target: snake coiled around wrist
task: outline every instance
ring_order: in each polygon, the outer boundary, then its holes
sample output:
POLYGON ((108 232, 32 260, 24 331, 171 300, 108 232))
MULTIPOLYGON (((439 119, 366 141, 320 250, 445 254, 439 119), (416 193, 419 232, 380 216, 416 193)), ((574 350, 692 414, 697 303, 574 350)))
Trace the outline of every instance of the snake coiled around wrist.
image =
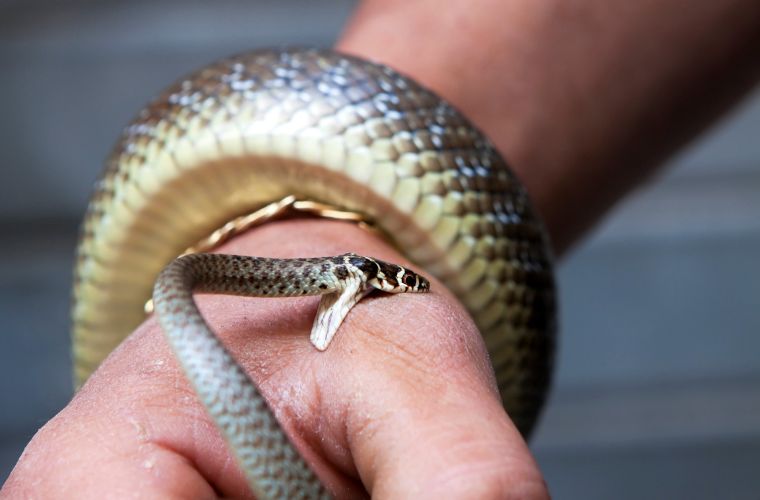
MULTIPOLYGON (((141 111, 123 133, 97 183, 83 223, 74 274, 73 347, 77 385, 81 385, 111 351, 144 319, 143 307, 161 270, 183 251, 227 221, 286 196, 326 203, 371 219, 404 255, 426 272, 436 276, 464 303, 481 331, 490 354, 504 406, 524 436, 530 433, 545 398, 551 374, 555 336, 555 293, 551 254, 545 231, 522 186, 491 143, 453 107, 422 86, 385 66, 329 51, 293 49, 258 51, 219 61, 177 82, 141 111)), ((252 487, 261 496, 323 495, 321 488, 291 490, 293 478, 270 484, 253 479, 252 487)), ((251 399, 252 422, 270 410, 251 399)), ((287 448, 287 437, 274 439, 287 448)), ((250 451, 234 448, 238 457, 250 451)))

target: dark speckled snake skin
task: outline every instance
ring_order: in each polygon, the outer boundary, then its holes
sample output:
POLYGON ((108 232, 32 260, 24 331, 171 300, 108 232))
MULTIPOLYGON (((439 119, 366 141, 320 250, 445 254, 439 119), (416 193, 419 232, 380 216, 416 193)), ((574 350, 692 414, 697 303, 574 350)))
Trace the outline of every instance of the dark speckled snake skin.
POLYGON ((555 289, 547 237, 522 187, 489 141, 453 108, 422 86, 386 67, 326 50, 256 51, 220 61, 182 79, 145 108, 125 130, 98 181, 83 224, 76 264, 73 309, 73 345, 77 383, 82 384, 103 359, 144 319, 143 307, 161 270, 182 251, 230 219, 288 195, 318 201, 362 214, 373 221, 414 264, 443 281, 463 302, 478 325, 490 354, 505 407, 524 435, 530 432, 544 400, 550 379, 555 335, 555 289))

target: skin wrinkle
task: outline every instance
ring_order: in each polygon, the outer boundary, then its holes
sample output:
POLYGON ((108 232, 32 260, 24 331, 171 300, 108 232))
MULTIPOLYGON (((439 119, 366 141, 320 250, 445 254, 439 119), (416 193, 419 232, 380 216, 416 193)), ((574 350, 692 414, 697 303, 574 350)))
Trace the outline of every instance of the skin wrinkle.
POLYGON ((118 441, 113 440, 114 435, 122 433, 123 423, 117 429, 112 426, 110 421, 102 418, 97 418, 89 426, 87 439, 102 452, 106 452, 108 458, 118 457, 119 458, 128 458, 131 454, 133 450, 123 450, 119 445, 118 441))
MULTIPOLYGON (((351 319, 351 328, 368 334, 380 343, 392 347, 383 350, 395 361, 395 366, 404 373, 411 366, 420 376, 419 380, 408 382, 413 384, 429 380, 430 389, 440 385, 439 380, 447 380, 451 377, 461 377, 463 372, 468 373, 461 368, 471 365, 471 359, 488 358, 481 340, 477 346, 466 338, 480 339, 479 335, 437 335, 441 330, 433 331, 433 336, 423 343, 413 343, 404 338, 398 339, 393 329, 373 329, 368 326, 376 322, 362 321, 360 315, 351 319), (441 373, 436 377, 430 377, 430 373, 441 373), (406 357, 399 357, 398 353, 404 353, 406 357)), ((426 317, 432 321, 443 316, 438 305, 441 302, 437 301, 421 309, 411 302, 400 303, 396 308, 378 307, 377 314, 384 316, 388 324, 392 324, 396 317, 406 317, 405 309, 416 310, 415 317, 418 324, 426 324, 426 317)), ((480 381, 486 380, 492 388, 494 394, 498 399, 498 393, 490 365, 486 363, 477 363, 480 381)), ((461 325, 463 321, 462 315, 455 315, 453 319, 447 319, 461 325)), ((436 289, 442 289, 441 284, 435 283, 436 289)), ((458 328, 448 330, 458 333, 458 328)), ((354 308, 361 310, 361 303, 354 308)), ((429 296, 435 297, 436 293, 432 292, 429 296)), ((389 364, 388 357, 383 362, 389 364)), ((469 326, 474 329, 474 325, 469 326)))
MULTIPOLYGON (((215 426, 209 420, 204 410, 197 402, 194 392, 187 382, 180 377, 176 377, 181 386, 175 385, 173 393, 153 395, 141 385, 151 380, 144 379, 137 385, 129 384, 129 387, 135 387, 130 397, 141 402, 138 416, 129 404, 114 413, 121 416, 120 420, 132 423, 144 430, 144 434, 137 433, 141 445, 154 446, 184 459, 195 469, 199 468, 197 462, 189 457, 185 450, 177 446, 174 442, 162 438, 160 434, 155 431, 156 421, 161 422, 163 414, 169 413, 176 417, 180 416, 183 421, 191 423, 191 437, 188 447, 192 449, 198 447, 198 427, 204 427, 207 433, 215 430, 215 426), (148 398, 140 397, 141 393, 147 394, 148 398)), ((175 369, 175 373, 182 373, 175 369)))
MULTIPOLYGON (((131 445, 127 448, 117 451, 111 446, 104 446, 104 440, 109 440, 114 444, 122 442, 131 444, 131 440, 114 439, 114 436, 120 436, 125 432, 134 433, 134 426, 125 419, 117 418, 103 418, 109 414, 108 409, 101 414, 95 415, 85 432, 81 433, 85 440, 90 441, 94 439, 93 448, 98 450, 99 466, 106 467, 110 464, 116 465, 121 470, 125 464, 131 463, 136 468, 140 469, 143 462, 146 442, 139 442, 136 447, 131 445)), ((188 462, 185 454, 178 454, 171 450, 166 456, 159 454, 156 464, 163 463, 167 460, 171 462, 179 459, 183 463, 188 462)), ((144 417, 152 414, 145 413, 141 407, 138 412, 144 417)), ((154 446, 160 446, 151 439, 150 444, 154 446)), ((124 405, 125 409, 131 405, 124 405)), ((139 415, 137 419, 143 419, 139 415)), ((119 495, 116 490, 114 494, 119 495)), ((171 481, 168 486, 172 485, 171 481)))
MULTIPOLYGON (((181 406, 184 410, 177 412, 176 407, 166 406, 166 410, 173 414, 173 418, 180 418, 186 422, 191 422, 191 439, 180 444, 176 440, 159 434, 150 441, 153 445, 173 454, 182 460, 193 470, 208 470, 208 474, 202 476, 214 491, 236 494, 229 487, 225 488, 227 481, 219 483, 218 478, 239 476, 239 483, 244 484, 237 463, 230 454, 224 452, 227 448, 226 444, 218 433, 213 423, 208 418, 203 407, 196 402, 194 397, 192 401, 183 399, 181 406), (207 461, 205 456, 195 451, 206 448, 205 442, 211 436, 220 443, 215 448, 221 451, 220 460, 212 461, 207 461), (219 464, 214 468, 209 470, 209 464, 219 464)), ((154 412, 144 412, 143 418, 150 420, 153 416, 161 422, 162 417, 154 412)))
POLYGON ((273 386, 269 388, 271 396, 267 400, 277 418, 289 436, 297 436, 302 446, 296 446, 300 449, 307 446, 313 453, 322 448, 317 435, 309 436, 306 430, 313 426, 313 421, 318 419, 321 412, 322 404, 320 389, 314 382, 314 377, 307 365, 306 367, 301 366, 296 370, 302 375, 300 384, 290 384, 285 388, 280 387, 275 393, 273 386), (287 397, 291 393, 295 393, 300 398, 287 397), (303 399, 303 393, 309 394, 308 399, 303 399), (309 386, 308 390, 302 388, 305 384, 309 386))
MULTIPOLYGON (((330 425, 325 425, 325 415, 333 413, 336 408, 344 417, 333 421, 345 422, 346 406, 341 404, 328 404, 329 399, 324 398, 322 392, 322 386, 317 382, 319 373, 315 370, 306 380, 311 381, 312 391, 314 395, 313 402, 307 415, 311 416, 309 422, 295 414, 284 412, 294 424, 295 435, 306 436, 304 443, 316 454, 327 457, 329 463, 335 466, 342 474, 343 480, 349 484, 347 491, 356 494, 364 489, 363 485, 358 481, 358 475, 351 452, 345 445, 341 446, 346 441, 345 436, 336 436, 330 425), (312 434, 308 432, 309 427, 318 430, 312 434), (328 447, 327 442, 333 445, 328 447)), ((344 424, 341 432, 346 433, 344 424)))
POLYGON ((346 434, 344 438, 346 446, 354 460, 354 465, 357 469, 358 475, 368 491, 373 492, 374 481, 377 477, 379 455, 362 453, 361 451, 365 443, 377 440, 381 427, 390 420, 394 410, 386 406, 369 413, 366 409, 368 405, 364 391, 352 391, 352 396, 345 406, 344 427, 346 434))
MULTIPOLYGON (((183 461, 193 466, 188 468, 194 470, 208 470, 208 464, 222 464, 221 469, 211 469, 207 475, 203 476, 215 490, 236 494, 245 484, 236 462, 226 452, 227 448, 213 423, 209 419, 189 383, 180 370, 178 362, 174 358, 169 365, 173 368, 170 385, 171 392, 162 391, 155 393, 156 379, 149 377, 139 377, 124 386, 128 392, 119 404, 129 408, 124 402, 128 400, 140 401, 139 412, 135 417, 154 429, 165 428, 166 420, 179 420, 191 424, 193 438, 188 441, 185 433, 181 442, 172 436, 166 435, 165 430, 153 430, 151 443, 174 454, 183 461), (209 460, 207 453, 197 453, 202 449, 212 449, 218 460, 209 460), (238 489, 220 488, 224 483, 239 483, 238 489), (208 447, 209 436, 219 444, 208 447), (237 478, 233 480, 217 481, 220 477, 237 478), (197 437, 205 435, 205 439, 197 437)), ((151 344, 137 339, 146 335, 157 337, 158 343, 167 352, 168 347, 154 320, 147 322, 132 335, 131 341, 142 347, 151 344)))
POLYGON ((292 368, 276 360, 298 357, 302 352, 311 355, 311 347, 294 341, 308 336, 309 314, 315 313, 318 300, 312 297, 304 298, 257 298, 204 295, 196 296, 202 314, 206 319, 216 317, 216 308, 223 303, 235 302, 233 309, 239 311, 233 316, 228 316, 222 329, 213 328, 217 335, 230 350, 236 353, 236 359, 248 367, 259 384, 266 385, 272 377, 292 368), (260 306, 272 301, 282 301, 277 310, 266 309, 264 315, 260 306), (272 353, 275 363, 268 357, 261 357, 260 352, 272 353), (265 333, 275 331, 284 333, 273 338, 265 333))
MULTIPOLYGON (((348 432, 347 443, 348 448, 351 452, 352 457, 356 456, 359 457, 363 454, 354 451, 361 448, 361 441, 371 441, 375 438, 380 422, 387 420, 386 416, 378 416, 374 419, 364 415, 359 418, 360 413, 356 412, 346 422, 346 431, 348 432), (355 423, 359 419, 359 424, 355 423)), ((358 476, 363 484, 369 492, 374 492, 374 484, 377 479, 379 467, 377 466, 378 457, 373 455, 355 460, 358 476), (361 459, 361 465, 358 463, 361 459)))
MULTIPOLYGON (((204 416, 199 415, 191 420, 190 446, 195 449, 200 449, 203 436, 210 434, 212 430, 209 428, 212 425, 204 411, 204 416)), ((223 477, 229 474, 239 474, 237 464, 232 455, 228 454, 223 461, 219 462, 217 470, 211 472, 212 476, 215 472, 217 477, 223 477)), ((216 491, 219 487, 210 482, 216 491)), ((181 450, 176 449, 177 453, 181 453, 181 450)), ((197 470, 201 470, 201 467, 197 467, 197 470)), ((163 442, 161 444, 167 444, 163 442)))
MULTIPOLYGON (((415 486, 422 492, 432 497, 448 496, 458 497, 455 491, 466 492, 469 498, 489 498, 493 496, 503 497, 508 490, 504 476, 511 472, 503 467, 504 453, 496 453, 487 460, 484 465, 477 466, 471 464, 481 464, 484 459, 472 460, 477 457, 471 453, 466 453, 467 450, 482 450, 492 450, 492 440, 484 436, 480 438, 483 442, 474 441, 468 437, 472 432, 473 426, 477 426, 476 422, 466 424, 464 433, 452 434, 461 424, 431 420, 438 423, 428 427, 420 438, 411 441, 403 440, 407 447, 403 453, 425 455, 425 450, 435 447, 442 452, 429 458, 440 473, 436 474, 433 481, 415 486), (478 474, 467 479, 467 471, 474 472, 479 467, 486 471, 489 464, 493 465, 491 477, 503 478, 495 486, 493 481, 472 482, 472 477, 479 477, 482 481, 486 476, 478 474), (451 472, 452 464, 460 464, 454 467, 461 467, 458 476, 464 480, 461 484, 465 488, 453 489, 442 486, 441 481, 449 477, 457 477, 451 472), (476 486, 484 483, 492 495, 478 495, 476 486), (451 440, 452 435, 460 436, 457 440, 451 440)), ((396 464, 390 462, 388 474, 392 476, 397 475, 396 464)), ((531 463, 527 460, 525 469, 530 473, 531 463)), ((411 418, 402 416, 403 421, 411 418)), ((388 446, 395 446, 391 442, 388 446)))
MULTIPOLYGON (((353 406, 357 398, 361 398, 364 392, 361 388, 353 388, 346 399, 341 399, 335 395, 333 386, 328 379, 333 379, 337 376, 349 379, 353 377, 352 371, 345 373, 331 373, 317 370, 314 374, 315 387, 320 397, 320 404, 317 410, 317 434, 323 437, 321 443, 327 457, 356 481, 359 477, 350 443, 350 422, 354 413, 353 406), (326 398, 323 394, 327 389, 331 392, 326 398), (330 422, 338 422, 341 424, 336 428, 330 422), (325 445, 326 441, 330 443, 329 447, 325 445)), ((348 355, 355 354, 352 348, 348 355)), ((324 363, 330 364, 329 360, 324 363)))
POLYGON ((379 344, 384 346, 383 352, 390 357, 383 358, 383 362, 385 366, 395 366, 400 369, 413 368, 418 375, 425 375, 430 369, 429 363, 423 359, 411 348, 406 347, 406 343, 402 340, 397 340, 374 327, 367 327, 365 323, 360 322, 356 319, 356 324, 351 324, 352 330, 359 332, 368 339, 373 339, 379 344), (405 357, 398 355, 403 353, 405 357))

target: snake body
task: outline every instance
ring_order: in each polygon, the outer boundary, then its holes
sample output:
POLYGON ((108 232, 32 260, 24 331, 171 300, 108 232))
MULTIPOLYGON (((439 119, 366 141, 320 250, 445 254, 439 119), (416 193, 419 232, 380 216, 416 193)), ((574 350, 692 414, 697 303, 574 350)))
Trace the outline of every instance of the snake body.
POLYGON ((389 292, 426 291, 430 288, 427 280, 402 267, 365 257, 349 254, 343 256, 305 259, 277 259, 197 253, 174 260, 163 270, 156 281, 153 298, 158 318, 175 353, 201 400, 229 443, 239 462, 257 498, 328 498, 327 493, 291 444, 253 382, 213 333, 202 317, 192 298, 193 291, 267 297, 323 295, 312 335, 312 342, 324 350, 348 311, 372 287, 389 292), (327 336, 327 343, 320 342, 327 336))
MULTIPOLYGON (((232 218, 289 195, 326 203, 371 218, 409 260, 437 277, 464 302, 481 331, 490 354, 505 407, 523 434, 528 435, 543 403, 550 378, 555 335, 555 294, 551 257, 545 232, 522 187, 490 142, 455 109, 428 90, 387 67, 329 51, 297 50, 258 51, 219 61, 177 82, 141 111, 119 140, 96 187, 83 223, 74 275, 73 346, 77 384, 81 384, 105 357, 144 319, 143 306, 160 271, 182 251, 232 218)), ((264 429, 276 429, 276 423, 263 416, 263 400, 253 398, 249 406, 234 415, 222 407, 216 419, 249 418, 264 429)), ((188 314, 174 317, 166 328, 170 339, 177 324, 201 324, 188 314)), ((176 285, 190 278, 179 272, 189 261, 182 259, 167 278, 176 285)), ((157 286, 157 308, 176 292, 157 286)), ((248 378, 240 371, 228 376, 241 383, 248 378)), ((279 437, 263 446, 278 450, 279 437)), ((215 372, 232 366, 222 359, 215 372)), ((215 262, 212 257, 198 256, 200 263, 215 262)), ((201 372, 208 360, 197 359, 201 372)))

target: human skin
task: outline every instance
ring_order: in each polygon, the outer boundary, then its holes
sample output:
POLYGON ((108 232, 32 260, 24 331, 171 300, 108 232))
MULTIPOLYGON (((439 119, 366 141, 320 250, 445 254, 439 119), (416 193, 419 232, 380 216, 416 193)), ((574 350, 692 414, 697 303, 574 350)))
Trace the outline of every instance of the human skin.
POLYGON ((548 226, 557 255, 561 255, 621 197, 652 174, 661 163, 744 95, 760 77, 760 2, 749 0, 639 0, 631 2, 596 0, 545 0, 533 2, 505 0, 480 0, 442 3, 436 0, 364 0, 337 48, 384 62, 426 84, 455 105, 488 135, 523 181, 548 226))
MULTIPOLYGON (((385 62, 429 86, 456 105, 490 137, 523 180, 547 225, 558 255, 568 248, 612 203, 652 172, 655 166, 740 96, 756 80, 760 9, 756 1, 726 0, 721 2, 569 0, 526 2, 486 0, 461 2, 416 1, 372 0, 363 3, 338 45, 339 49, 385 62)), ((201 296, 198 301, 210 324, 260 386, 282 423, 327 485, 341 496, 411 497, 488 498, 546 498, 547 491, 533 458, 500 405, 482 341, 469 316, 440 283, 433 281, 432 294, 381 296, 360 302, 352 311, 328 351, 318 354, 308 345, 308 333, 316 308, 317 298, 277 299, 201 296)), ((0 496, 102 497, 105 491, 112 496, 241 496, 246 493, 242 477, 174 360, 155 322, 149 319, 112 355, 66 408, 35 435, 0 496)), ((218 251, 264 256, 295 257, 358 252, 405 264, 385 242, 349 224, 317 220, 277 222, 241 235, 218 251)))

